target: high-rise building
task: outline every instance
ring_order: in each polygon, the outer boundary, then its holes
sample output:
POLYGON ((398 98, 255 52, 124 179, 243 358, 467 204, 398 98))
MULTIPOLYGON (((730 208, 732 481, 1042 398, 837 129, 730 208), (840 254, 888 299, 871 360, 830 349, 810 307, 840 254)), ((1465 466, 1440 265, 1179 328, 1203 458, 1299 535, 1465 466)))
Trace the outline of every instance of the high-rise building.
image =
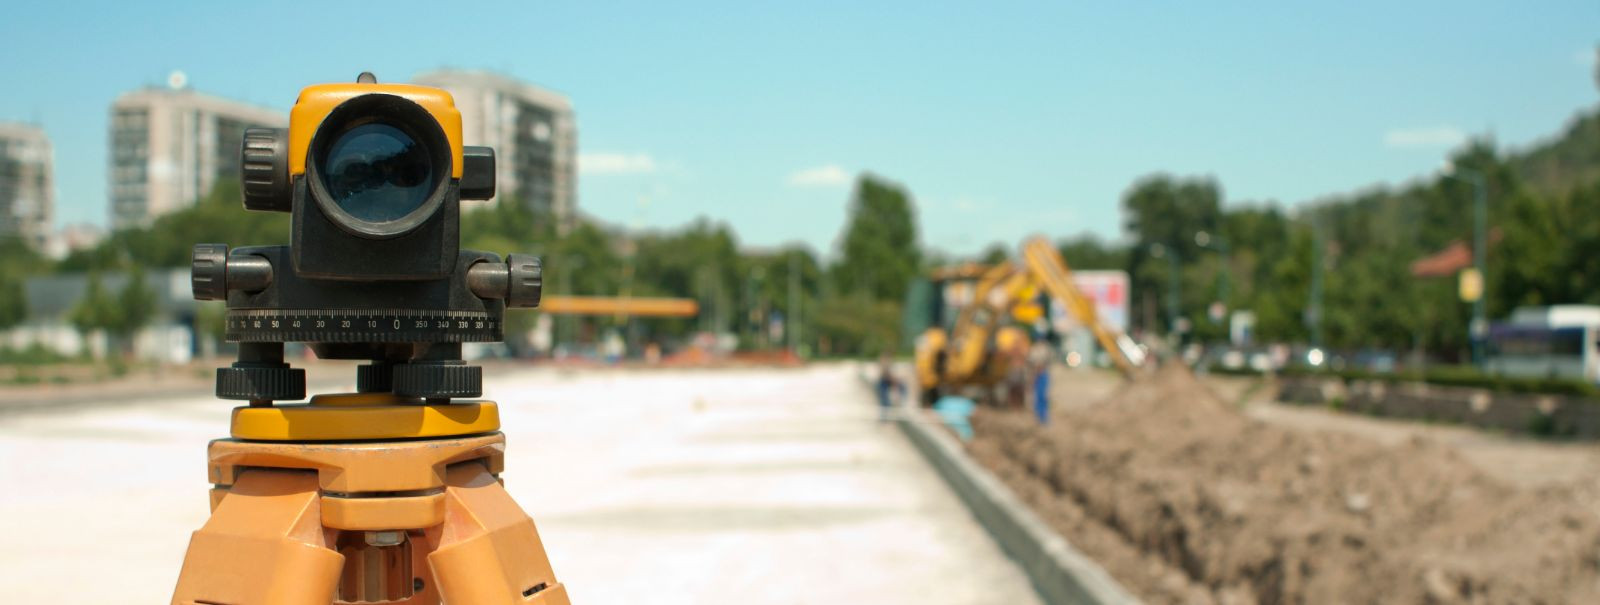
POLYGON ((0 123, 0 237, 21 237, 36 249, 43 250, 47 244, 51 234, 54 198, 52 146, 41 127, 12 123, 0 123))
POLYGON ((442 88, 451 93, 462 115, 464 144, 495 148, 497 197, 491 203, 510 196, 537 210, 550 213, 561 232, 570 227, 576 216, 576 173, 577 129, 571 102, 563 95, 498 74, 476 71, 440 70, 420 74, 413 80, 418 84, 442 88))
POLYGON ((237 179, 240 174, 240 148, 246 127, 285 127, 288 119, 282 112, 206 95, 187 89, 150 87, 120 95, 111 106, 109 173, 111 216, 114 229, 142 225, 159 215, 190 206, 223 178, 237 179))

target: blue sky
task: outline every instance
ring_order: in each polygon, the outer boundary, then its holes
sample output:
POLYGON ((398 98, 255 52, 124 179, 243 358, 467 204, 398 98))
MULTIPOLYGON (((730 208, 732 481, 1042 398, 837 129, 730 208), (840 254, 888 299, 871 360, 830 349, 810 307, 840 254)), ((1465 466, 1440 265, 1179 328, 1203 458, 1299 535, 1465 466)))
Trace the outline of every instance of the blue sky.
POLYGON ((1585 1, 1539 3, 1471 2, 1228 3, 1138 3, 1077 7, 1056 3, 807 2, 760 8, 756 4, 470 2, 308 3, 37 3, 9 8, 0 24, 0 119, 39 122, 56 143, 59 221, 106 223, 106 111, 116 95, 183 70, 199 91, 285 109, 306 83, 349 80, 365 69, 390 82, 441 66, 494 69, 568 94, 576 107, 583 167, 579 204, 587 213, 616 224, 671 227, 703 215, 733 225, 746 245, 767 246, 798 240, 830 252, 843 223, 851 175, 865 169, 901 182, 915 195, 924 243, 961 254, 1035 233, 1120 235, 1118 199, 1136 177, 1158 171, 1219 177, 1231 204, 1270 201, 1293 204, 1382 182, 1400 182, 1432 170, 1461 137, 1491 132, 1503 146, 1518 147, 1555 133, 1577 111, 1597 103, 1591 55, 1600 35, 1600 3, 1585 1))

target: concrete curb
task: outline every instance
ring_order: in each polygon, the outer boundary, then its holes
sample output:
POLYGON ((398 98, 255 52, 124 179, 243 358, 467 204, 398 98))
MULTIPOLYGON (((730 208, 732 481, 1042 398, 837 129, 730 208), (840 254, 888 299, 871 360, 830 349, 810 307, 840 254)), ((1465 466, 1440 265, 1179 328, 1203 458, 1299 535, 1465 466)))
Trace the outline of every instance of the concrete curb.
POLYGON ((1022 567, 1043 600, 1049 603, 1070 603, 1118 605, 1139 603, 1100 566, 1074 548, 1023 504, 1012 491, 968 456, 959 442, 940 429, 936 417, 923 410, 909 409, 896 422, 916 448, 923 454, 1008 555, 1022 567))

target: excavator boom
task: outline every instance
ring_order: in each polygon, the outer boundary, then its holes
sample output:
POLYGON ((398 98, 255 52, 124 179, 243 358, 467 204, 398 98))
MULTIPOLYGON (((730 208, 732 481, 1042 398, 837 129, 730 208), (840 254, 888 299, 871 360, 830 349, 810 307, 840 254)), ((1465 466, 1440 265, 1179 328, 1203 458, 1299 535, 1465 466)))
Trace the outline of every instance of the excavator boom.
POLYGON ((1057 249, 1042 237, 1033 237, 1024 243, 1022 251, 1024 260, 1032 275, 1051 296, 1061 301, 1079 322, 1090 330, 1116 366, 1125 376, 1131 376, 1140 362, 1130 356, 1118 334, 1113 333, 1099 318, 1092 300, 1085 296, 1073 280, 1071 270, 1057 249))

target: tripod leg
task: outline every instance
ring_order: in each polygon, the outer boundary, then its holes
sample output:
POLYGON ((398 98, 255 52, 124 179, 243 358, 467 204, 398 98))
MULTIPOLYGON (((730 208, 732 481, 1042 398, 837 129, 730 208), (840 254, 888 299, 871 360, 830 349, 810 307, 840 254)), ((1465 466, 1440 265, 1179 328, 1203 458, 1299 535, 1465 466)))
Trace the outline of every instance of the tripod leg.
POLYGON ((477 605, 570 605, 565 589, 556 579, 532 521, 516 504, 498 481, 479 460, 449 467, 446 479, 446 517, 438 548, 428 556, 441 595, 446 603, 469 603, 477 605))
POLYGON ((344 557, 327 548, 320 520, 318 476, 312 472, 272 470, 243 471, 205 525, 193 534, 172 601, 173 605, 326 605, 333 600, 344 557))

